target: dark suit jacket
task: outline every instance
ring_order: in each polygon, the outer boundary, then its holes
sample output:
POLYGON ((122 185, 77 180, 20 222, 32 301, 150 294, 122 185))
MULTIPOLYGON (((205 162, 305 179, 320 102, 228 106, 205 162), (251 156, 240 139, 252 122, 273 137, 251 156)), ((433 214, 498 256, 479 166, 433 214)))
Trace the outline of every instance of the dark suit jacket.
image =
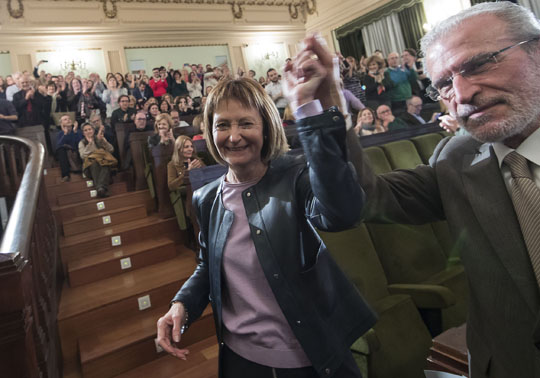
POLYGON ((374 175, 362 152, 355 136, 350 135, 348 139, 351 159, 356 168, 359 179, 367 195, 367 204, 363 211, 365 221, 382 221, 386 219, 393 222, 419 224, 442 219, 447 220, 454 238, 462 247, 462 261, 469 279, 470 293, 469 314, 467 324, 467 341, 470 354, 472 377, 508 378, 513 377, 527 378, 540 377, 540 327, 538 323, 540 306, 540 293, 511 200, 502 177, 495 154, 490 144, 482 144, 467 136, 460 136, 444 139, 436 148, 429 165, 419 166, 413 170, 401 170, 378 176, 374 175))
MULTIPOLYGON (((422 126, 422 124, 419 120, 409 113, 407 112, 403 113, 402 113, 399 117, 409 125, 412 126, 422 126)), ((428 121, 425 122, 428 123, 428 121)))

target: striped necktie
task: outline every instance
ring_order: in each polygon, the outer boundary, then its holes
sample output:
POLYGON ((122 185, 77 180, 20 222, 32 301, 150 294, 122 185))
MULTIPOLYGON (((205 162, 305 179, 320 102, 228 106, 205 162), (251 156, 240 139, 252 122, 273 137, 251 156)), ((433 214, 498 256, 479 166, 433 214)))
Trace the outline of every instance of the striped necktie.
POLYGON ((540 190, 535 183, 528 165, 527 159, 522 156, 514 150, 505 157, 503 161, 510 169, 512 177, 511 194, 512 199, 522 232, 524 239, 538 284, 540 285, 540 190))

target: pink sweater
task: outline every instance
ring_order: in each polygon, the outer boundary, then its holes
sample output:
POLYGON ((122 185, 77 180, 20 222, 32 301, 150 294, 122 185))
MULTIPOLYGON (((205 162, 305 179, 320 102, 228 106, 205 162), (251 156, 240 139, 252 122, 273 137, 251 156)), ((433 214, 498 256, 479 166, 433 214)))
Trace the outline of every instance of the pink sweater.
POLYGON ((280 308, 266 279, 258 259, 254 244, 251 238, 249 225, 242 199, 242 192, 255 184, 259 180, 237 184, 231 184, 224 181, 222 199, 224 207, 234 213, 234 221, 229 233, 223 252, 223 304, 222 309, 224 329, 224 342, 233 351, 244 358, 262 365, 278 368, 296 368, 310 366, 311 364, 291 329, 280 308))

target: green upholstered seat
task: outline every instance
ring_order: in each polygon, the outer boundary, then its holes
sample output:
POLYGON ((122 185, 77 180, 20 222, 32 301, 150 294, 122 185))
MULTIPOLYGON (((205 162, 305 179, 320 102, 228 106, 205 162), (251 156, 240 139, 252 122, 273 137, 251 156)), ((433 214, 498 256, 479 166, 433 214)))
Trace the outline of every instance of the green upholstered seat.
POLYGON ((381 147, 385 153, 390 164, 393 169, 408 169, 413 168, 423 163, 422 159, 418 153, 414 144, 409 140, 401 140, 392 142, 382 145, 381 147))
POLYGON ((375 147, 369 147, 364 150, 370 162, 372 168, 375 174, 379 174, 389 172, 393 169, 389 163, 383 150, 379 147, 373 146, 375 147))
MULTIPOLYGON (((408 292, 418 306, 429 304, 431 309, 436 308, 434 304, 439 304, 442 312, 442 330, 460 325, 466 321, 468 294, 465 275, 459 261, 452 253, 456 252, 446 224, 442 222, 437 222, 432 224, 418 225, 384 224, 367 223, 370 235, 388 280, 389 284, 433 284, 442 286, 450 290, 453 296, 451 300, 436 290, 426 291, 420 300, 420 292, 416 290, 408 292), (431 299, 427 301, 425 297, 430 295, 431 299), (433 277, 440 277, 436 281, 433 277)), ((392 169, 411 169, 423 163, 422 159, 414 143, 408 140, 401 140, 380 146, 384 152, 392 169)), ((403 293, 407 292, 403 286, 398 292, 403 293)), ((437 328, 434 324, 430 324, 434 333, 437 328)), ((429 142, 423 142, 424 147, 429 148, 429 142)), ((434 146, 434 139, 430 145, 434 146)))
POLYGON ((429 159, 432 155, 434 150, 438 143, 442 140, 442 136, 438 133, 431 133, 411 138, 411 140, 414 144, 416 148, 418 153, 422 160, 424 164, 429 164, 429 159))
POLYGON ((372 378, 413 378, 422 377, 426 359, 431 343, 431 337, 418 312, 410 296, 401 294, 393 295, 389 293, 387 280, 365 225, 353 229, 337 233, 320 233, 332 256, 380 317, 372 329, 354 343, 351 348, 353 354, 365 376, 372 378), (365 363, 367 359, 367 375, 365 363))

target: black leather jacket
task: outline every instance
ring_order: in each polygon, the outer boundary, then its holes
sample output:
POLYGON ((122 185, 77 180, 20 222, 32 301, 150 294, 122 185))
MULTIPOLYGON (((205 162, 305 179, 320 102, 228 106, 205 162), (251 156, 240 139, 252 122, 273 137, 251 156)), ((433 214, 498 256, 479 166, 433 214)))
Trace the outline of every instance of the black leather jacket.
MULTIPOLYGON (((334 261, 313 227, 330 231, 344 230, 358 223, 364 196, 346 159, 344 118, 340 113, 328 111, 322 115, 301 120, 297 125, 308 163, 301 157, 284 156, 271 162, 266 173, 258 183, 244 191, 242 195, 255 248, 264 273, 279 305, 306 354, 321 377, 331 377, 341 364, 349 346, 375 323, 375 315, 334 261)), ((193 274, 173 299, 183 302, 189 314, 189 324, 198 318, 211 300, 218 340, 222 346, 222 301, 221 284, 222 254, 233 219, 233 213, 223 208, 221 196, 222 177, 195 192, 193 200, 200 226, 200 263, 193 274)))

